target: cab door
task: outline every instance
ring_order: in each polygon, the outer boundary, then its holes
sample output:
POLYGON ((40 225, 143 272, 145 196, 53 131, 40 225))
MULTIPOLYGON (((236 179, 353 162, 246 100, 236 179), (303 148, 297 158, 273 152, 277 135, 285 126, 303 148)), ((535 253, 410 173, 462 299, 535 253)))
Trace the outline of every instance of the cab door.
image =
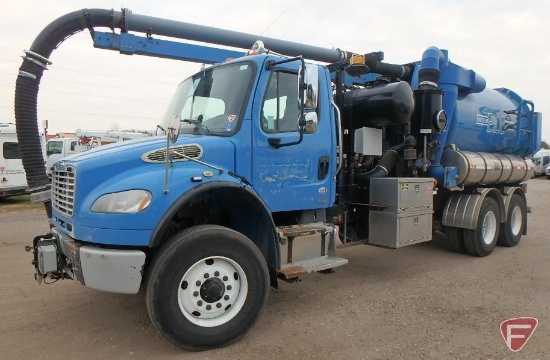
POLYGON ((331 115, 328 90, 321 85, 320 101, 316 111, 319 118, 317 131, 303 134, 303 139, 299 144, 279 147, 275 144, 284 144, 299 141, 298 123, 301 113, 298 104, 298 70, 300 61, 279 65, 270 71, 264 70, 260 77, 259 85, 254 98, 253 114, 252 184, 272 212, 326 208, 332 204, 334 192, 335 150, 333 133, 331 126, 331 115))

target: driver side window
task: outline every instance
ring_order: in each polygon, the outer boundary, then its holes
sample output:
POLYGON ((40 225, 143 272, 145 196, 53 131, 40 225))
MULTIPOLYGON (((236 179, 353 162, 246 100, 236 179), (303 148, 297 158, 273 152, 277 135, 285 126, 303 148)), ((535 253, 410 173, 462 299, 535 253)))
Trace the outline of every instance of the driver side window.
POLYGON ((300 110, 298 106, 298 78, 297 74, 280 71, 276 71, 271 75, 262 106, 261 117, 261 125, 263 130, 267 133, 274 133, 298 131, 298 122, 300 115, 300 110))

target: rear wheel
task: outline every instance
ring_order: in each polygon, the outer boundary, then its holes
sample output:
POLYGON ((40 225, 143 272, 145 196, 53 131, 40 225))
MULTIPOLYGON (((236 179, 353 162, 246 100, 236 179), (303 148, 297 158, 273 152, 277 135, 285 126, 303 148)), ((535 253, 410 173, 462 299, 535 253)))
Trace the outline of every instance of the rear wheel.
POLYGON ((500 211, 497 203, 493 198, 487 197, 483 200, 480 210, 476 229, 464 229, 464 242, 466 250, 470 255, 481 257, 489 255, 493 250, 496 244, 499 235, 500 211))
POLYGON ((243 235, 225 227, 210 225, 192 227, 176 235, 158 252, 148 272, 146 298, 146 304, 153 324, 164 336, 177 345, 192 350, 201 350, 225 346, 239 339, 252 327, 262 310, 267 298, 269 287, 269 279, 267 266, 262 254, 253 242, 243 235))
POLYGON ((513 247, 517 245, 521 239, 526 222, 527 210, 526 200, 517 194, 513 194, 510 200, 507 216, 506 223, 501 224, 500 231, 500 235, 498 241, 498 245, 509 247, 513 247))
POLYGON ((464 243, 464 237, 462 228, 450 227, 446 227, 445 231, 447 239, 447 244, 449 249, 454 252, 459 253, 466 253, 466 249, 464 243))

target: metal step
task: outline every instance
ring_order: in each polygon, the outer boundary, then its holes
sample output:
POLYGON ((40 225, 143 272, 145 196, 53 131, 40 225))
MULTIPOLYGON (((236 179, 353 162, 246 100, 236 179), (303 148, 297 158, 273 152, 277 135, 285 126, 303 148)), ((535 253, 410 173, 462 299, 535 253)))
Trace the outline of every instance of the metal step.
POLYGON ((295 278, 301 275, 308 273, 320 271, 331 269, 340 266, 345 265, 349 262, 347 259, 326 255, 328 256, 323 256, 295 262, 283 265, 279 272, 286 280, 290 279, 295 278))

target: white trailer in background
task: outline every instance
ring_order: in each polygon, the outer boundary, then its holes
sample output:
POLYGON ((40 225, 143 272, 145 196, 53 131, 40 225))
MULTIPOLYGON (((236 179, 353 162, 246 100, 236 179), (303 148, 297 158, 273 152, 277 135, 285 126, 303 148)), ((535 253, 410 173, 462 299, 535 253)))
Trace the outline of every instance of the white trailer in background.
MULTIPOLYGON (((25 194, 28 187, 24 168, 22 163, 16 131, 15 123, 0 123, 0 199, 10 196, 25 194)), ((45 138, 41 136, 42 146, 45 138)))

